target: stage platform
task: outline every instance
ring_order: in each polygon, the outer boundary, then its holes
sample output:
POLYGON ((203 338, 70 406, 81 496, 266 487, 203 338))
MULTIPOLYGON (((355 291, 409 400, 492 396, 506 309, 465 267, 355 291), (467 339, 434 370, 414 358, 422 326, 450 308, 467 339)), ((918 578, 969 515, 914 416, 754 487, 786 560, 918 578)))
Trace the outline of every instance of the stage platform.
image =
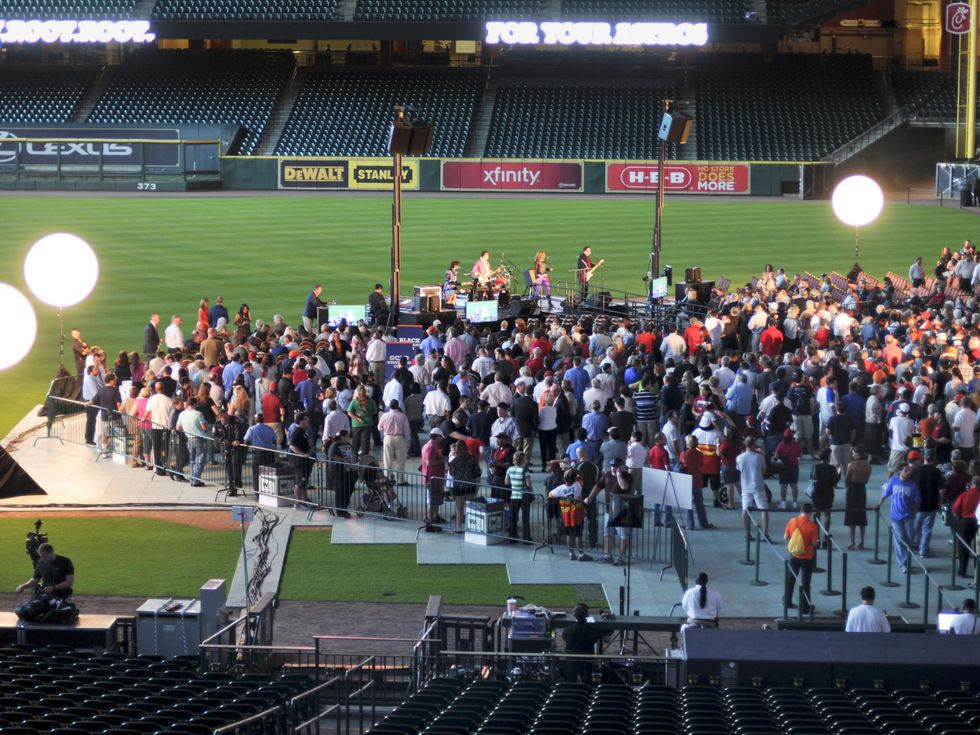
POLYGON ((126 627, 125 636, 132 628, 133 617, 95 614, 80 614, 78 620, 71 625, 57 624, 27 623, 19 620, 14 612, 0 612, 0 644, 5 645, 14 643, 41 646, 56 644, 70 646, 74 648, 97 651, 119 651, 121 629, 126 627))

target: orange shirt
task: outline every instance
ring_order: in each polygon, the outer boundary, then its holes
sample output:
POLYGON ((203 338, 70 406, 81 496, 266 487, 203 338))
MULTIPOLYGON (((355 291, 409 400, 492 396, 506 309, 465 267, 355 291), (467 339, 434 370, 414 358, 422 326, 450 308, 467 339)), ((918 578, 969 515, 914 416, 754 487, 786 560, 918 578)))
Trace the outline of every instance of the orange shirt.
POLYGON ((806 548, 805 553, 793 556, 800 559, 814 559, 816 547, 819 541, 819 529, 816 523, 802 514, 789 520, 786 527, 785 534, 785 538, 788 542, 792 536, 794 531, 799 528, 804 540, 806 548))

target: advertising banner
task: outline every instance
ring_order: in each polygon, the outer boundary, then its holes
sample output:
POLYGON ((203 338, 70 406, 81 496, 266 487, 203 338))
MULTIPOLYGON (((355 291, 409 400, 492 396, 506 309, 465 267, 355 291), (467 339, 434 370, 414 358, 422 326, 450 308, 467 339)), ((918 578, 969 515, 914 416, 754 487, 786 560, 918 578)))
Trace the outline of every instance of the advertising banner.
POLYGON ((408 342, 417 347, 425 336, 425 329, 420 325, 410 325, 400 324, 397 328, 399 341, 408 342))
POLYGON ((411 366, 416 345, 411 342, 404 341, 386 342, 386 380, 390 380, 395 370, 398 368, 401 357, 406 357, 409 365, 411 366))
MULTIPOLYGON (((750 193, 750 166, 746 164, 684 164, 670 163, 665 166, 665 191, 696 193, 745 194, 750 193)), ((658 190, 657 163, 630 163, 606 163, 606 192, 654 192, 658 190)))
POLYGON ((348 189, 348 161, 344 159, 280 159, 278 171, 278 189, 348 189))
POLYGON ((104 167, 129 166, 180 167, 180 146, 169 144, 141 144, 130 141, 135 140, 180 140, 180 129, 115 128, 48 126, 13 126, 1 125, 0 130, 0 164, 43 165, 99 168, 100 164, 104 167), (47 139, 42 142, 8 142, 17 138, 47 139))
MULTIPOLYGON (((393 188, 393 159, 385 157, 370 157, 366 158, 288 158, 279 160, 278 187, 282 189, 307 189, 311 190, 326 189, 389 190, 393 188)), ((402 190, 419 190, 419 161, 415 159, 404 159, 402 167, 402 190)))
POLYGON ((583 185, 583 163, 579 161, 501 160, 449 160, 442 163, 442 191, 556 191, 581 192, 583 185))
MULTIPOLYGON (((350 188, 364 190, 392 190, 394 181, 393 176, 394 165, 392 158, 354 158, 349 161, 350 169, 350 188)), ((407 159, 402 160, 402 168, 401 181, 403 190, 415 191, 419 189, 419 159, 407 159)))

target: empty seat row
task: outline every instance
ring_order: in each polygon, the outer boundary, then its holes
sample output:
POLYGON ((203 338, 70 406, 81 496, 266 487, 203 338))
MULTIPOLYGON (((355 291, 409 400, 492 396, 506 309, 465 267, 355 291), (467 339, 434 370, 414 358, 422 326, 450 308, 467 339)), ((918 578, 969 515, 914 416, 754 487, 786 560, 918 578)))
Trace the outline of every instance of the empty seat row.
POLYGON ((157 0, 150 17, 156 20, 208 20, 213 19, 236 20, 307 20, 330 21, 335 19, 336 11, 336 0, 157 0))

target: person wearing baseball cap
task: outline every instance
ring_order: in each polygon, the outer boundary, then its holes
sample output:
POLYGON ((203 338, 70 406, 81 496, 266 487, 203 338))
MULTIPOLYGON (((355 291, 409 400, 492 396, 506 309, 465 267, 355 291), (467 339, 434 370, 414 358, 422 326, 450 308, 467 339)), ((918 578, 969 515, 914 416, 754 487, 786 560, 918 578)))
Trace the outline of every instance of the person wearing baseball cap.
POLYGON ((890 437, 890 454, 887 467, 889 478, 897 474, 900 467, 906 460, 906 453, 911 443, 911 439, 915 429, 913 420, 909 417, 910 405, 902 401, 897 408, 895 416, 889 421, 888 426, 890 437))
POLYGON ((608 470, 600 476, 591 492, 584 502, 589 506, 594 503, 600 491, 605 493, 604 551, 605 555, 596 561, 600 563, 613 564, 617 566, 624 566, 629 544, 629 528, 610 527, 609 523, 625 508, 625 497, 632 495, 632 478, 621 457, 614 457, 608 460, 608 470), (614 536, 619 539, 618 556, 614 556, 613 541, 614 536))

